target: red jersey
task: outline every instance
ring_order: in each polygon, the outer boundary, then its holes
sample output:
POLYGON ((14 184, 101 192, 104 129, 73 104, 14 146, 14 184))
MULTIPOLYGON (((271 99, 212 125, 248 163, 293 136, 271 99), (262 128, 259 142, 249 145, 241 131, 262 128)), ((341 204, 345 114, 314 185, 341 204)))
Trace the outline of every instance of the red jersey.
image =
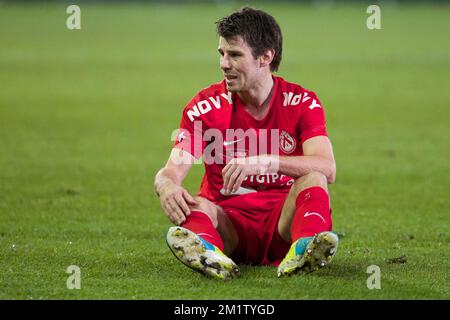
MULTIPOLYGON (((274 86, 268 112, 263 119, 257 120, 246 110, 238 95, 227 91, 225 81, 214 84, 202 90, 188 103, 183 112, 179 132, 174 147, 182 149, 188 152, 198 159, 202 157, 205 163, 205 172, 200 188, 199 195, 217 203, 234 196, 230 195, 225 196, 220 192, 223 187, 222 170, 230 159, 236 157, 245 157, 263 154, 276 154, 282 156, 299 156, 303 154, 302 147, 303 142, 315 136, 327 136, 325 117, 323 107, 314 92, 307 90, 296 84, 287 82, 283 78, 273 76, 274 86)), ((280 173, 254 176, 249 176, 242 184, 244 192, 253 192, 262 190, 281 189, 289 190, 294 180, 293 178, 280 173)))

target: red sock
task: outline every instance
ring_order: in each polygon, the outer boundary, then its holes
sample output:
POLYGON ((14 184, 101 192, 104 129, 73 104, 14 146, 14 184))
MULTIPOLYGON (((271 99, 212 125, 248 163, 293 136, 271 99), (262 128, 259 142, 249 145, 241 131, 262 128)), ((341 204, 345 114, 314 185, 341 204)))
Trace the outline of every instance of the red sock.
POLYGON ((223 252, 224 248, 223 242, 218 232, 214 227, 212 221, 206 213, 199 211, 191 211, 191 214, 187 217, 185 222, 181 226, 195 233, 201 237, 205 240, 219 248, 223 252))
POLYGON ((291 228, 291 238, 293 242, 302 237, 311 237, 318 233, 325 231, 331 231, 332 227, 331 214, 329 204, 329 197, 326 191, 320 187, 311 187, 301 191, 296 200, 296 209, 291 228))

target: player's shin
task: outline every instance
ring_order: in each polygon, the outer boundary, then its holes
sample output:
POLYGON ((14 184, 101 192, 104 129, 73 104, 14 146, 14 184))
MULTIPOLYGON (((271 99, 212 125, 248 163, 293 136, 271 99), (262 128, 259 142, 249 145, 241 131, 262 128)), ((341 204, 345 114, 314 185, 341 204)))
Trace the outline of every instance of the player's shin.
POLYGON ((212 244, 218 248, 222 251, 224 250, 223 240, 218 232, 214 227, 212 221, 206 213, 199 211, 192 211, 186 218, 186 220, 181 226, 195 233, 205 240, 212 244))
POLYGON ((296 211, 291 226, 291 238, 293 242, 300 238, 309 237, 324 231, 331 231, 332 227, 332 224, 328 193, 322 187, 311 187, 300 192, 296 200, 296 211))

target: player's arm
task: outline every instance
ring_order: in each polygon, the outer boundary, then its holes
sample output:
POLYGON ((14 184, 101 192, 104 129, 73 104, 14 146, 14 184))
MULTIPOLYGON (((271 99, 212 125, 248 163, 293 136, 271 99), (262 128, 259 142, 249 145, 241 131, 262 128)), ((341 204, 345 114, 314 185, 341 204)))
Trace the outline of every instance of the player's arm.
POLYGON ((264 155, 231 160, 224 168, 222 172, 224 183, 224 194, 235 193, 247 176, 256 175, 279 173, 287 175, 296 178, 303 176, 314 171, 322 173, 327 179, 328 183, 334 183, 336 175, 336 167, 331 143, 327 136, 318 136, 305 140, 302 146, 304 156, 288 156, 264 155))
POLYGON ((307 140, 302 144, 303 156, 282 156, 277 160, 276 158, 270 159, 274 162, 268 168, 278 166, 278 172, 296 178, 303 176, 311 172, 321 172, 327 179, 328 183, 334 183, 336 176, 336 166, 331 143, 327 136, 316 136, 307 140))
POLYGON ((198 205, 197 201, 189 194, 187 190, 182 187, 182 183, 191 168, 195 158, 190 154, 182 149, 174 148, 165 166, 156 174, 154 184, 155 191, 159 198, 161 206, 171 222, 177 225, 181 224, 186 220, 186 216, 190 214, 190 210, 189 205, 198 205))

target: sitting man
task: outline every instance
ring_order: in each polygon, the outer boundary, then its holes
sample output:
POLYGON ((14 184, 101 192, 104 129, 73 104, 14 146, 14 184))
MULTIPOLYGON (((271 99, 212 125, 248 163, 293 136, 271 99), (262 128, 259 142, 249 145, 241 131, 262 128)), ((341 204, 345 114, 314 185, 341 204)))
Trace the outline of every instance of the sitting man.
POLYGON ((331 211, 327 185, 334 182, 336 170, 332 147, 326 131, 324 110, 315 93, 272 74, 279 68, 282 55, 282 34, 279 26, 273 17, 262 11, 251 8, 244 8, 216 22, 219 41, 220 67, 225 79, 200 91, 186 106, 182 115, 180 130, 168 161, 155 177, 155 189, 164 212, 175 226, 169 229, 166 240, 169 247, 177 258, 186 265, 204 274, 221 279, 232 279, 240 274, 237 263, 272 265, 278 266, 278 276, 307 273, 328 265, 337 251, 338 237, 332 230, 331 211), (198 195, 193 197, 181 185, 192 165, 202 157, 205 163, 205 172, 198 195))

